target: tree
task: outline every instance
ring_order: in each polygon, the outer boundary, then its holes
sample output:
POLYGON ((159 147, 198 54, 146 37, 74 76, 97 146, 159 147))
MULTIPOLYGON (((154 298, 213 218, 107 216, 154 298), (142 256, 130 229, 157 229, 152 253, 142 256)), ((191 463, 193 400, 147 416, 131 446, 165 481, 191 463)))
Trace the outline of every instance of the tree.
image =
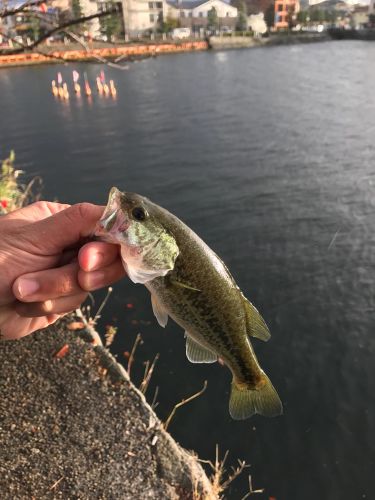
POLYGON ((49 7, 53 5, 53 0, 23 0, 23 3, 14 3, 15 7, 9 7, 9 4, 0 3, 0 20, 8 17, 15 18, 20 15, 27 17, 32 28, 33 32, 36 37, 32 43, 28 45, 20 41, 3 29, 0 22, 0 33, 3 39, 12 43, 12 47, 1 50, 9 54, 15 54, 33 50, 47 56, 48 54, 39 49, 40 45, 52 36, 58 33, 63 33, 73 38, 80 43, 86 48, 82 31, 83 24, 94 19, 100 19, 114 14, 118 15, 119 9, 115 4, 105 11, 85 16, 81 12, 79 0, 72 0, 73 6, 72 17, 60 17, 52 18, 43 14, 49 7), (78 25, 81 28, 77 36, 73 31, 78 25), (38 19, 43 25, 43 30, 38 28, 38 19), (40 9, 41 5, 45 6, 42 12, 40 9))
POLYGON ((30 22, 30 29, 32 34, 33 40, 37 40, 39 38, 41 30, 41 26, 40 19, 36 17, 33 17, 30 22))
POLYGON ((78 18, 82 17, 82 11, 80 3, 80 0, 72 0, 72 11, 74 18, 78 18))
POLYGON ((298 23, 303 24, 307 24, 309 17, 309 13, 306 11, 301 10, 301 11, 297 13, 297 19, 298 23))
POLYGON ((116 38, 121 34, 122 30, 122 24, 120 18, 116 15, 110 15, 112 16, 105 17, 100 21, 102 31, 107 37, 108 40, 111 41, 115 38, 116 38))
POLYGON ((164 22, 164 19, 160 27, 161 32, 164 33, 168 33, 172 31, 174 29, 180 27, 180 21, 171 17, 167 17, 164 22))
MULTIPOLYGON (((112 39, 117 37, 122 33, 123 29, 123 25, 121 20, 117 13, 113 14, 100 18, 100 24, 102 33, 106 35, 108 41, 114 41, 112 39)), ((114 2, 109 3, 102 3, 102 10, 105 11, 114 6, 115 6, 114 2)))
POLYGON ((241 3, 238 10, 238 17, 236 26, 236 30, 241 31, 247 31, 247 8, 245 2, 241 2, 241 3))
POLYGON ((273 26, 275 21, 275 8, 274 1, 267 9, 265 13, 265 21, 268 27, 269 28, 273 26))
POLYGON ((296 17, 295 12, 295 6, 294 4, 287 6, 287 14, 286 18, 288 23, 288 29, 291 30, 295 25, 295 21, 296 17))
POLYGON ((325 20, 325 13, 323 10, 319 9, 312 9, 310 14, 310 18, 312 22, 316 22, 321 23, 325 20))
POLYGON ((207 25, 208 29, 213 30, 217 30, 219 26, 219 21, 217 11, 215 7, 213 6, 207 14, 207 25))

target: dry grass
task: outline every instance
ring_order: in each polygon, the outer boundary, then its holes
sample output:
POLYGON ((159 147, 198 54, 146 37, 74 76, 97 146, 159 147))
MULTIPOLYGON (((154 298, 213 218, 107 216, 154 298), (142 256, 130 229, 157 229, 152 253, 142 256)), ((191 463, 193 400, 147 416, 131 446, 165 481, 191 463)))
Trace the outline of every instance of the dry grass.
MULTIPOLYGON (((225 464, 229 453, 227 450, 221 460, 219 457, 219 448, 217 444, 216 447, 215 461, 214 463, 208 460, 197 459, 202 463, 208 464, 212 470, 212 474, 210 478, 214 493, 218 499, 225 499, 225 492, 232 482, 239 476, 250 466, 244 461, 238 459, 238 464, 236 467, 232 467, 229 473, 225 468, 225 464)), ((264 492, 264 489, 253 489, 251 475, 248 476, 249 486, 249 491, 239 500, 245 500, 255 494, 260 494, 264 492)), ((195 487, 193 500, 204 500, 195 487)))
POLYGON ((196 393, 186 399, 184 399, 175 405, 172 411, 164 424, 164 428, 166 431, 175 414, 178 408, 190 402, 204 393, 207 387, 207 381, 205 381, 202 389, 196 393))
POLYGON ((40 177, 35 177, 27 184, 20 183, 20 177, 24 172, 15 168, 15 154, 13 150, 8 157, 1 162, 0 183, 0 215, 8 213, 25 206, 39 199, 40 197, 42 186, 42 182, 40 177))

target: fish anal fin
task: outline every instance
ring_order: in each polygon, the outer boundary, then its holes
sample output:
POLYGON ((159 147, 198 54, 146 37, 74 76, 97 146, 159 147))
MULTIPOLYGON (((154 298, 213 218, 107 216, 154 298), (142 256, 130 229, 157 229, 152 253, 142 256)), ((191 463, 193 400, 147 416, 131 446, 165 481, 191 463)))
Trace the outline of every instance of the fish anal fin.
POLYGON ((166 310, 155 295, 151 293, 151 299, 152 307, 154 314, 156 317, 159 324, 164 328, 166 325, 168 321, 168 314, 166 310))
POLYGON ((263 416, 270 417, 281 415, 283 413, 283 409, 281 401, 269 378, 263 373, 262 381, 257 388, 250 389, 239 385, 233 380, 229 404, 229 411, 232 418, 236 420, 242 420, 250 417, 255 414, 259 414, 263 416))
POLYGON ((270 339, 271 335, 267 326, 264 320, 254 305, 244 297, 243 298, 246 316, 247 329, 247 333, 249 336, 257 338, 263 341, 267 341, 270 339))
POLYGON ((186 355, 189 361, 193 363, 212 363, 217 361, 217 355, 213 352, 207 348, 203 346, 197 342, 185 331, 186 339, 186 355))

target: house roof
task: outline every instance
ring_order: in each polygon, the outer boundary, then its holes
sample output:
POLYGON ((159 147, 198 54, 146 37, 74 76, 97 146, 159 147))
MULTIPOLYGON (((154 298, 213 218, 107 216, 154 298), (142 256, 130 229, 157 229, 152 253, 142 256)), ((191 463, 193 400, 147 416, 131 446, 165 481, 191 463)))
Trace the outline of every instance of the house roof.
MULTIPOLYGON (((167 3, 172 6, 176 8, 187 9, 193 9, 208 2, 210 0, 179 0, 181 1, 175 0, 167 0, 167 3)), ((224 4, 225 3, 229 4, 229 2, 222 0, 224 4)))

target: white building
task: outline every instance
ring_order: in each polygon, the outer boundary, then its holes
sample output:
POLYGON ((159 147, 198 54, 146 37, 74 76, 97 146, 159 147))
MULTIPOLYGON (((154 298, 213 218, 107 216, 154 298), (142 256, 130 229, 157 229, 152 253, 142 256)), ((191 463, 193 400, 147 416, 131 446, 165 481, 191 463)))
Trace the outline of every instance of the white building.
MULTIPOLYGON (((88 16, 96 14, 99 12, 97 0, 80 0, 80 5, 82 13, 82 16, 88 16)), ((95 18, 86 22, 85 25, 87 28, 87 34, 94 38, 100 36, 100 23, 98 18, 95 18)))
POLYGON ((141 33, 147 30, 155 30, 159 22, 166 15, 166 7, 167 5, 165 1, 132 0, 122 0, 123 11, 125 30, 126 34, 131 35, 141 33))
POLYGON ((170 1, 168 4, 168 8, 167 15, 175 19, 191 18, 198 19, 207 19, 208 13, 212 8, 215 8, 219 19, 227 18, 228 20, 237 18, 238 14, 238 9, 223 0, 206 0, 180 1, 176 0, 175 2, 170 1))
POLYGON ((238 9, 232 6, 227 2, 223 0, 177 0, 168 2, 165 0, 152 1, 146 0, 122 0, 123 11, 125 30, 126 34, 133 36, 148 30, 152 31, 156 30, 161 20, 165 21, 168 17, 179 21, 181 26, 206 26, 208 13, 214 6, 221 25, 234 26, 238 15, 238 9))

